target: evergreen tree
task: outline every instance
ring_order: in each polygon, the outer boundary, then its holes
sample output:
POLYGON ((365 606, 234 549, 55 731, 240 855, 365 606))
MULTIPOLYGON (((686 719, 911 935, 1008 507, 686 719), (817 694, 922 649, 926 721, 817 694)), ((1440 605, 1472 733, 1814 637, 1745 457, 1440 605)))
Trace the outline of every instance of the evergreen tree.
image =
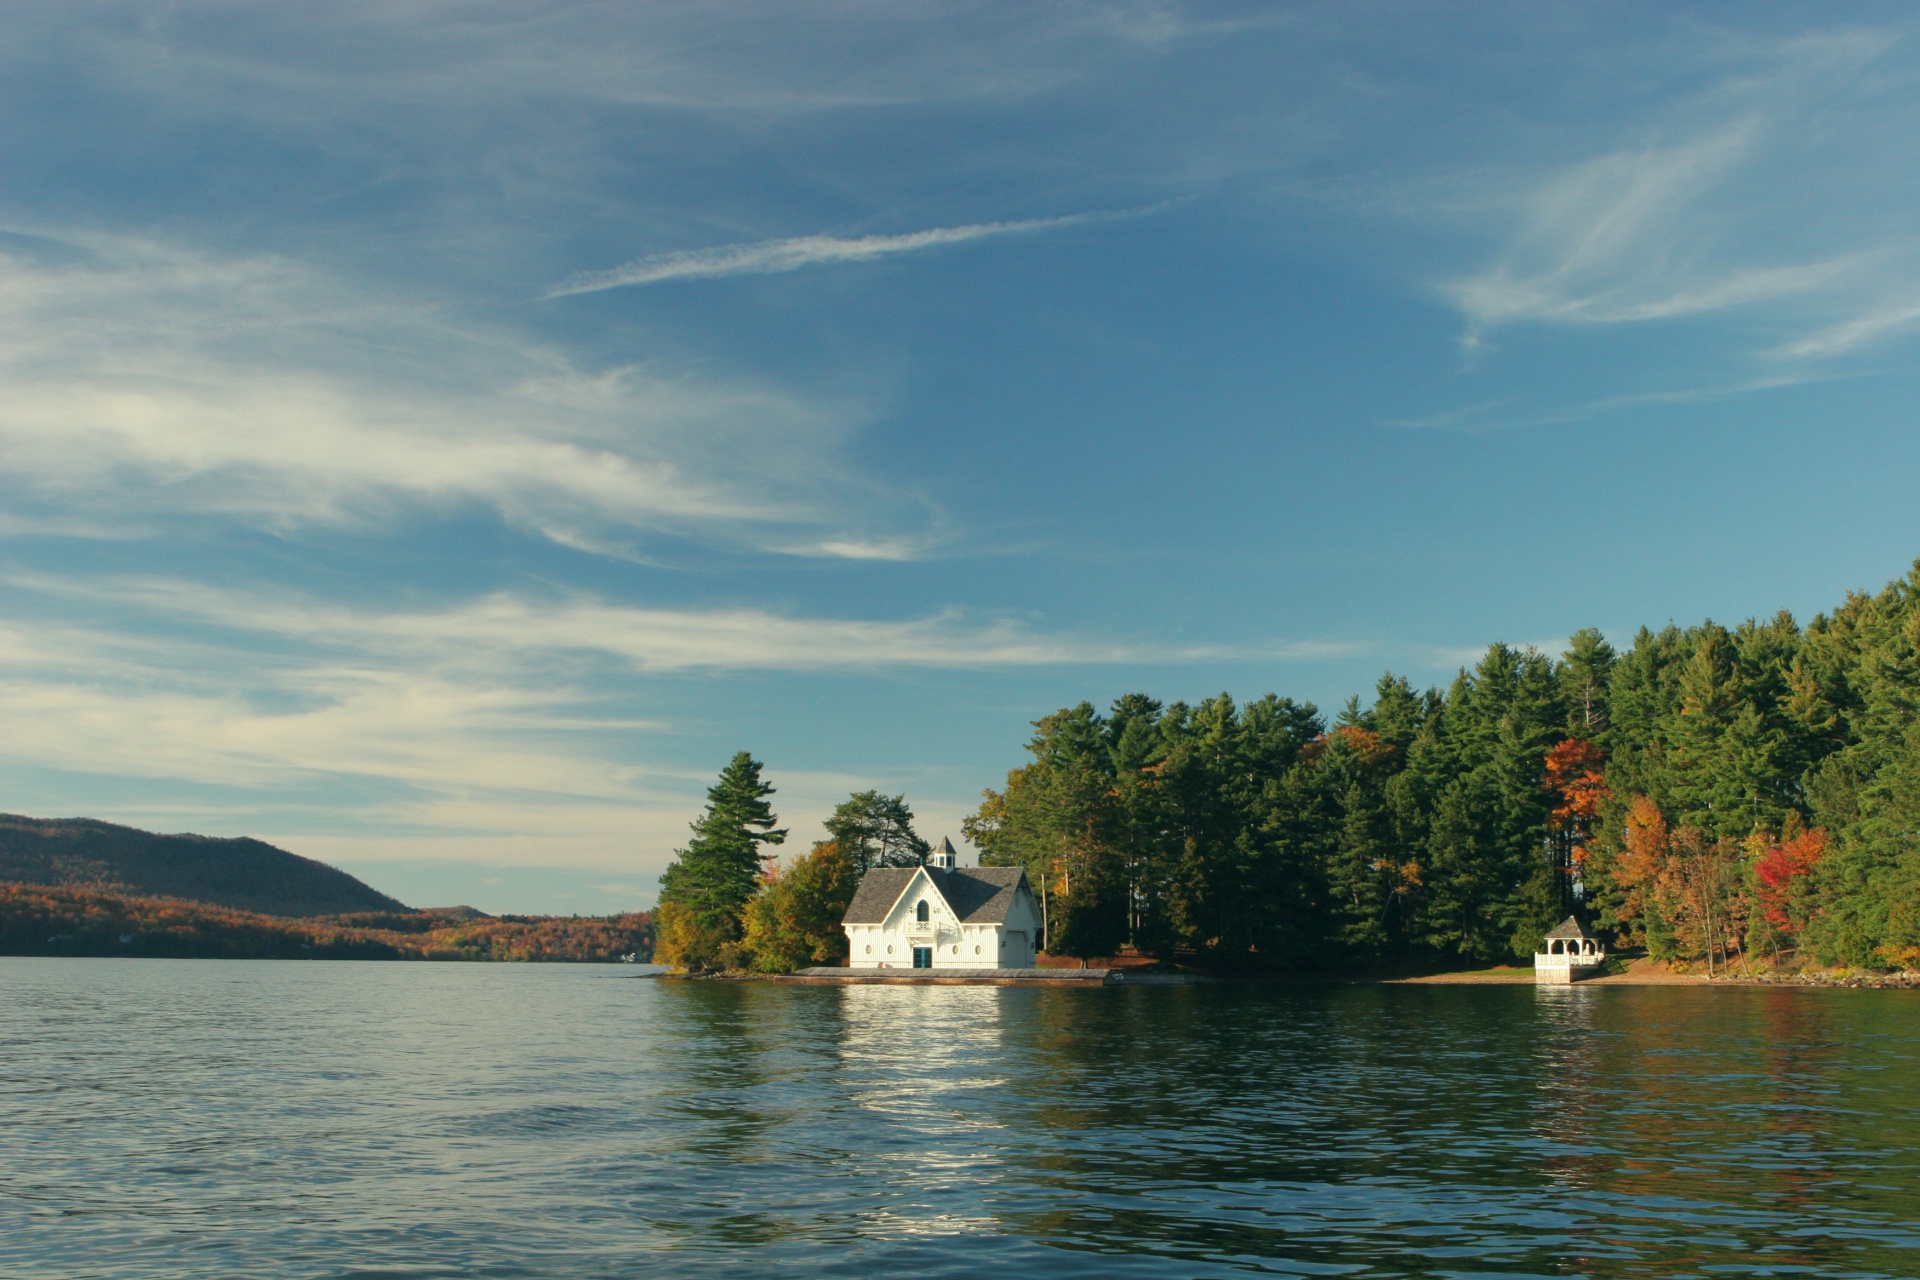
POLYGON ((1127 694, 1103 717, 1085 703, 1036 720, 1028 759, 966 824, 988 863, 1026 865, 1059 946, 1099 955, 1121 936, 1156 954, 1287 966, 1394 958, 1485 961, 1526 954, 1567 910, 1674 959, 1719 965, 1743 950, 1785 954, 1799 947, 1851 963, 1920 962, 1920 562, 1906 578, 1800 626, 1787 613, 1734 626, 1645 629, 1619 654, 1592 628, 1575 633, 1561 659, 1497 644, 1442 692, 1383 675, 1370 705, 1352 699, 1327 729, 1312 707, 1269 695, 1240 707, 1225 694, 1191 706, 1127 694))
POLYGON ((1573 633, 1558 672, 1562 698, 1567 708, 1566 731, 1567 735, 1605 747, 1611 726, 1610 707, 1610 679, 1618 656, 1599 630, 1587 627, 1573 633))
POLYGON ((874 790, 855 793, 836 807, 824 825, 830 839, 861 871, 878 866, 901 867, 924 864, 931 846, 915 832, 912 813, 903 795, 886 796, 874 790))
POLYGON ((742 937, 744 908, 754 895, 762 873, 761 845, 778 845, 786 838, 768 801, 775 788, 761 778, 762 765, 745 751, 734 756, 709 792, 707 809, 692 825, 693 837, 661 877, 662 887, 656 921, 656 960, 691 972, 736 967, 746 958, 738 945, 742 937))
POLYGON ((1113 949, 1116 917, 1123 935, 1127 913, 1125 860, 1112 838, 1118 816, 1105 721, 1087 702, 1036 720, 1028 748, 1034 762, 1009 773, 1004 792, 987 791, 982 808, 962 826, 966 836, 982 850, 983 865, 1024 866, 1042 909, 1044 943, 1048 951, 1067 944, 1086 956, 1113 949))

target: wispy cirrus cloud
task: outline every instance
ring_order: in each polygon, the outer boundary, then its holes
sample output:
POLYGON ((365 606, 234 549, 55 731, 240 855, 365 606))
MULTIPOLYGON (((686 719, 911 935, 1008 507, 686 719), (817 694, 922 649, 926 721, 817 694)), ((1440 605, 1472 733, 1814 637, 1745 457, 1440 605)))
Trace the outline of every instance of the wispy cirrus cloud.
POLYGON ((565 352, 501 327, 462 323, 427 303, 402 299, 270 253, 229 256, 124 236, 16 237, 12 253, 0 245, 0 467, 14 506, 5 526, 99 537, 181 518, 270 528, 379 526, 396 518, 488 507, 516 528, 584 551, 627 556, 636 540, 665 535, 823 558, 860 558, 925 542, 889 522, 917 525, 924 512, 903 499, 895 513, 834 455, 869 412, 844 396, 832 401, 736 375, 633 364, 586 370, 565 352), (875 527, 850 527, 846 511, 876 512, 875 527))
POLYGON ((234 591, 166 578, 113 578, 86 582, 13 574, 4 584, 15 589, 105 607, 137 609, 150 623, 168 619, 219 628, 244 644, 270 640, 380 669, 515 671, 532 669, 559 653, 597 655, 633 672, 757 670, 807 671, 894 667, 977 668, 1201 662, 1254 659, 1306 660, 1348 654, 1353 646, 1333 641, 1278 641, 1267 644, 1165 643, 1040 630, 1017 619, 984 617, 953 608, 907 619, 808 617, 752 607, 680 608, 639 606, 581 593, 545 598, 503 591, 436 609, 382 610, 353 607, 265 589, 234 591))
POLYGON ((1775 348, 1766 354, 1787 359, 1820 360, 1844 355, 1907 331, 1920 322, 1920 302, 1909 295, 1896 297, 1859 315, 1821 329, 1775 348))
POLYGON ((1463 432, 1486 432, 1565 424, 1645 407, 1698 404, 1731 399, 1813 383, 1837 381, 1852 375, 1816 369, 1794 369, 1730 382, 1661 389, 1602 397, 1545 407, 1519 405, 1512 399, 1482 403, 1422 418, 1382 420, 1381 425, 1416 430, 1455 430, 1463 432))
MULTIPOLYGON (((636 831, 652 843, 641 865, 658 870, 706 781, 687 759, 694 727, 639 709, 652 678, 690 673, 1047 668, 1080 665, 1180 664, 1249 657, 1308 660, 1347 653, 1341 643, 1175 644, 1050 631, 1023 621, 947 610, 908 619, 807 617, 759 608, 645 608, 578 593, 553 598, 501 591, 439 607, 382 609, 318 600, 290 590, 222 588, 180 578, 13 576, 0 581, 9 598, 0 629, 0 699, 9 710, 0 761, 68 775, 143 780, 181 804, 200 796, 204 811, 273 811, 282 832, 295 817, 327 836, 293 846, 349 861, 410 855, 484 860, 534 845, 575 865, 633 865, 636 831)), ((836 796, 872 782, 849 774, 815 778, 783 767, 782 789, 822 813, 836 796)), ((972 792, 968 781, 947 788, 953 798, 972 792)), ((114 810, 139 822, 143 809, 114 810)))
POLYGON ((842 237, 816 235, 759 241, 644 256, 610 269, 577 273, 556 284, 543 297, 553 298, 670 281, 752 274, 779 274, 824 265, 861 262, 949 247, 979 240, 1034 234, 1069 227, 1140 216, 1150 209, 1092 212, 1043 218, 942 227, 901 234, 842 237))
POLYGON ((1541 183, 1524 197, 1522 228, 1496 261, 1482 271, 1444 286, 1468 322, 1466 342, 1473 346, 1487 330, 1514 323, 1607 324, 1641 322, 1709 313, 1809 294, 1859 277, 1871 264, 1872 254, 1853 252, 1810 262, 1758 266, 1725 264, 1716 248, 1718 214, 1702 207, 1712 190, 1731 179, 1751 157, 1759 124, 1743 118, 1681 145, 1643 147, 1612 152, 1582 163, 1541 183))
POLYGON ((1462 341, 1471 349, 1493 330, 1520 323, 1571 326, 1622 325, 1743 313, 1748 355, 1817 359, 1850 350, 1908 325, 1920 244, 1908 219, 1885 216, 1886 188, 1905 192, 1897 170, 1861 161, 1912 130, 1902 110, 1888 110, 1882 62, 1900 42, 1893 32, 1842 28, 1822 35, 1772 41, 1721 37, 1701 58, 1700 68, 1716 71, 1692 96, 1668 102, 1660 116, 1636 124, 1634 141, 1603 147, 1586 158, 1495 187, 1507 191, 1491 203, 1512 220, 1499 249, 1483 267, 1440 285, 1467 322, 1462 341), (1807 335, 1781 343, 1782 328, 1807 335))

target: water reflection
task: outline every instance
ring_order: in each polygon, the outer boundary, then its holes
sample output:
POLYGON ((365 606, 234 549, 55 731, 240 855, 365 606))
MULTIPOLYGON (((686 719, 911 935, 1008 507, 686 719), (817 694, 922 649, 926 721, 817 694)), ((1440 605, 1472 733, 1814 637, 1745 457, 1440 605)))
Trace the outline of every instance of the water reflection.
POLYGON ((1108 1277, 1255 1274, 1658 1276, 1723 1272, 1908 1277, 1920 1271, 1912 1064, 1917 1006, 1909 992, 1603 988, 1255 987, 1132 989, 829 987, 636 981, 617 971, 544 967, 0 961, 0 1273, 30 1275, 743 1276, 883 1272, 953 1278, 1005 1270, 1108 1277))

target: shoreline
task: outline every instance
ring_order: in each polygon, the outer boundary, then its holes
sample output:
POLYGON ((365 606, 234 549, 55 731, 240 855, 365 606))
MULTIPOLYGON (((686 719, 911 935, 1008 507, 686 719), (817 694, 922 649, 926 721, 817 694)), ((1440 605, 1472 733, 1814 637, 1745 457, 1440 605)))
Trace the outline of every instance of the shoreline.
MULTIPOLYGON (((1569 984, 1548 984, 1580 987, 1597 986, 1669 986, 1855 989, 1891 989, 1920 990, 1920 971, 1813 973, 1705 973, 1631 972, 1579 979, 1569 984)), ((1531 970, 1516 969, 1510 972, 1497 970, 1460 972, 1365 980, 1387 985, 1538 985, 1531 970)))
POLYGON ((1637 957, 1625 971, 1584 978, 1569 984, 1539 984, 1531 966, 1497 966, 1485 969, 1409 974, 1324 971, 1316 973, 1207 973, 1136 966, 1040 967, 1024 970, 851 970, 839 967, 818 967, 787 974, 678 974, 659 972, 634 976, 697 981, 760 981, 791 985, 850 985, 1123 987, 1216 985, 1241 983, 1297 985, 1420 985, 1424 986, 1541 985, 1647 987, 1678 986, 1920 990, 1920 970, 1799 970, 1758 973, 1674 971, 1670 964, 1637 957))

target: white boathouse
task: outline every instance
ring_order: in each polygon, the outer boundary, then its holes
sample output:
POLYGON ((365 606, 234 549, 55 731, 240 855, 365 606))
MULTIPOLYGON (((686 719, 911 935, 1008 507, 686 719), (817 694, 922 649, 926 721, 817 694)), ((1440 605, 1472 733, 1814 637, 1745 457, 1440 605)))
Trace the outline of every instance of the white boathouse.
POLYGON ((978 970, 1029 969, 1034 964, 1041 922, 1040 912, 1022 867, 958 867, 951 840, 944 839, 926 864, 913 867, 881 867, 867 871, 842 920, 850 945, 850 969, 961 969, 978 970))
POLYGON ((1545 935, 1543 950, 1534 956, 1536 984, 1569 984, 1581 978, 1598 973, 1606 957, 1604 944, 1586 933, 1575 917, 1570 915, 1566 920, 1545 935))

